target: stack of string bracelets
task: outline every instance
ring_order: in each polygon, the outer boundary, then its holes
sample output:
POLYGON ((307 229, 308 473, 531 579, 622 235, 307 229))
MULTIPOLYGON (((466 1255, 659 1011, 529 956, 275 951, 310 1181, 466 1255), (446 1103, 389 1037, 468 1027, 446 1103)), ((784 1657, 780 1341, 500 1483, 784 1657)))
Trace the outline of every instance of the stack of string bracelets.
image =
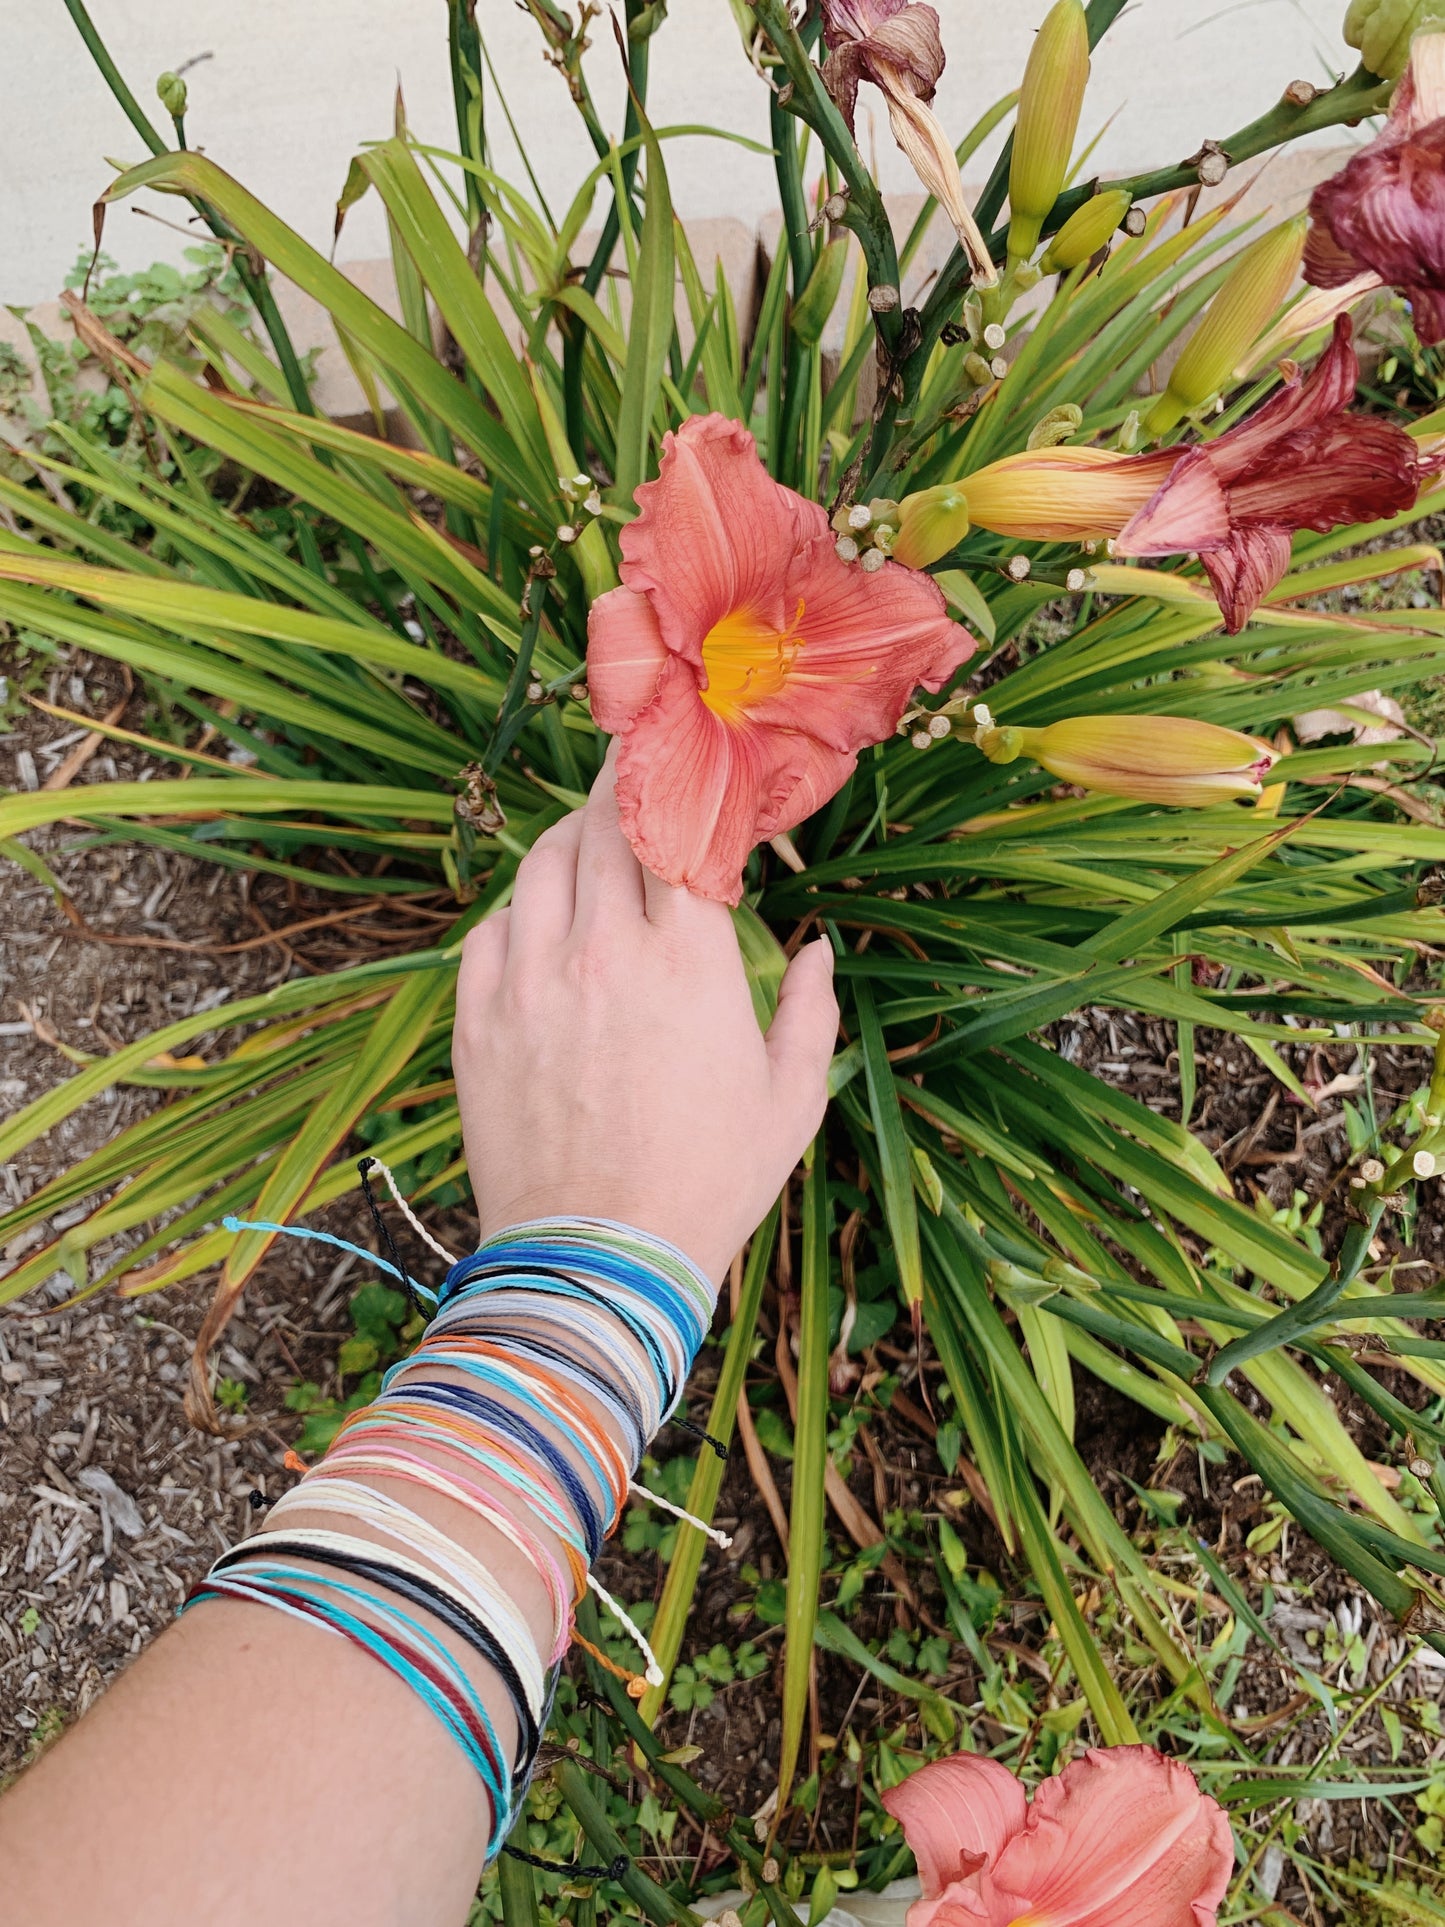
MULTIPOLYGON (((590 1571, 630 1492, 667 1505, 633 1481, 644 1450, 674 1409, 715 1309, 716 1290, 680 1250, 659 1238, 607 1220, 560 1218, 514 1225, 457 1261, 416 1222, 379 1159, 362 1161, 381 1170, 415 1230, 451 1265, 436 1294, 411 1279, 387 1237, 394 1264, 362 1253, 435 1309, 416 1349, 386 1372, 376 1399, 347 1418, 325 1458, 273 1506, 263 1529, 221 1556, 181 1609, 215 1597, 262 1603, 355 1643, 405 1683, 442 1723, 479 1772, 491 1804, 490 1861, 506 1837, 546 1726, 557 1667, 573 1638, 573 1608, 589 1585, 634 1637, 646 1663, 645 1683, 662 1683, 646 1639, 590 1571), (487 1567, 407 1502, 419 1491, 453 1503, 494 1528, 535 1568, 551 1606, 552 1628, 545 1652, 487 1567), (484 1702, 479 1661, 501 1682, 514 1708, 518 1741, 509 1761, 484 1702), (541 1525, 564 1550, 560 1563, 538 1532, 541 1525), (364 1528, 366 1535, 335 1528, 337 1519, 364 1528)), ((324 1234, 226 1219, 227 1229, 267 1229, 344 1244, 324 1234)), ((589 1645, 588 1650, 639 1695, 644 1682, 589 1645)))

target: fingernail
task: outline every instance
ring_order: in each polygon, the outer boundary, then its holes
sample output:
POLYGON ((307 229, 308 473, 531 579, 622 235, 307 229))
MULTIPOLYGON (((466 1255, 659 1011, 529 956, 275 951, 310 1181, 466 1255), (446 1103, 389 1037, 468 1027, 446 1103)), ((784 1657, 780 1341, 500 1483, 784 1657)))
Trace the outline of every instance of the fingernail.
POLYGON ((828 973, 831 978, 834 973, 836 959, 832 943, 826 935, 815 940, 815 947, 821 950, 826 959, 828 973))

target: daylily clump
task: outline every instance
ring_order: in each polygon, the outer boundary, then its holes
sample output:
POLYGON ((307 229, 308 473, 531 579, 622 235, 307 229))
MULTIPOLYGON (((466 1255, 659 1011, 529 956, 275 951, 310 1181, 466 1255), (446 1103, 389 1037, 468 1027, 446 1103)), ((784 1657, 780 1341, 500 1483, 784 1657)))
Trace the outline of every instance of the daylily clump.
POLYGON ((1382 134, 1353 157, 1342 171, 1316 187, 1310 202, 1311 227, 1304 260, 1305 278, 1320 288, 1339 288, 1370 271, 1409 298, 1416 333, 1424 345, 1445 340, 1445 32, 1425 32, 1416 37, 1382 134))
POLYGON ((1096 448, 1059 446, 1006 457, 959 481, 903 498, 895 556, 912 567, 924 567, 948 552, 973 525, 1016 539, 1064 541, 1112 539, 1117 555, 1147 558, 1195 552, 1203 563, 1230 633, 1237 633, 1288 569, 1293 533, 1372 521, 1413 507, 1423 482, 1440 468, 1403 429, 1379 417, 1350 411, 1359 375, 1349 318, 1340 316, 1329 346, 1306 379, 1288 365, 1284 388, 1253 414, 1210 441, 1130 456, 1096 448))
POLYGON ((1200 1790, 1190 1770, 1144 1745, 1092 1750, 1038 1787, 1030 1803, 1016 1775, 989 1757, 958 1755, 929 1764, 883 1795, 883 1806, 901 1822, 918 1864, 923 1896, 908 1911, 907 1927, 1213 1927, 1235 1862, 1230 1828, 1220 1806, 1200 1790))
POLYGON ((589 615, 588 677, 594 720, 621 740, 616 786, 622 825, 642 863, 667 881, 734 905, 741 897, 743 865, 754 844, 796 826, 828 800, 851 774, 860 749, 891 737, 915 687, 938 692, 975 647, 971 636, 949 617, 942 594, 929 578, 890 561, 869 572, 841 561, 825 511, 770 478, 751 436, 739 423, 716 414, 692 417, 665 438, 659 477, 635 492, 641 514, 622 532, 622 586, 597 599, 589 615))

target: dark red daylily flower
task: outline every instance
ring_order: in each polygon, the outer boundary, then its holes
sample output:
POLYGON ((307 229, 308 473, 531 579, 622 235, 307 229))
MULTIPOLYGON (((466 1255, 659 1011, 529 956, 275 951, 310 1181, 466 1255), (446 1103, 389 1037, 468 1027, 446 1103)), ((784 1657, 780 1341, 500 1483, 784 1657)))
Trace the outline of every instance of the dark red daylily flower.
POLYGON ((1445 340, 1445 33, 1425 33, 1414 41, 1408 66, 1398 85, 1385 129, 1340 172, 1316 187, 1310 202, 1311 227, 1304 258, 1305 279, 1321 288, 1341 287, 1368 269, 1398 290, 1410 301, 1416 333, 1426 346, 1445 340))
POLYGON ((992 285, 998 277, 980 231, 965 200, 953 146, 930 107, 945 63, 937 11, 920 0, 822 0, 825 43, 829 51, 822 73, 824 83, 852 132, 859 83, 867 80, 878 87, 887 102, 892 133, 928 192, 938 200, 953 225, 980 285, 992 285))
POLYGON ((1401 428, 1375 416, 1348 412, 1359 377, 1349 318, 1340 316, 1329 347, 1305 380, 1294 372, 1283 391, 1250 416, 1212 441, 1185 449, 1150 500, 1132 516, 1117 537, 1118 554, 1148 558, 1195 550, 1207 571, 1230 633, 1237 633, 1289 567, 1292 534, 1307 529, 1320 532, 1397 513, 1413 506, 1423 481, 1439 471, 1440 462, 1423 457, 1415 440, 1401 428))

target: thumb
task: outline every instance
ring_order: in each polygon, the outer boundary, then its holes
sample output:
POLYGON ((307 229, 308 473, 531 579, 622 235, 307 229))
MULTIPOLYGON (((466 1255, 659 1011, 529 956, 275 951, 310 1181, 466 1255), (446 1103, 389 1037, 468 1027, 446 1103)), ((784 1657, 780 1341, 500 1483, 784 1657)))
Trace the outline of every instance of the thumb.
POLYGON ((792 960, 782 980, 777 1009, 766 1039, 775 1103, 780 1116, 796 1129, 800 1145, 817 1131, 827 1104, 827 1074, 840 1016, 833 988, 833 950, 826 936, 807 945, 792 960))

